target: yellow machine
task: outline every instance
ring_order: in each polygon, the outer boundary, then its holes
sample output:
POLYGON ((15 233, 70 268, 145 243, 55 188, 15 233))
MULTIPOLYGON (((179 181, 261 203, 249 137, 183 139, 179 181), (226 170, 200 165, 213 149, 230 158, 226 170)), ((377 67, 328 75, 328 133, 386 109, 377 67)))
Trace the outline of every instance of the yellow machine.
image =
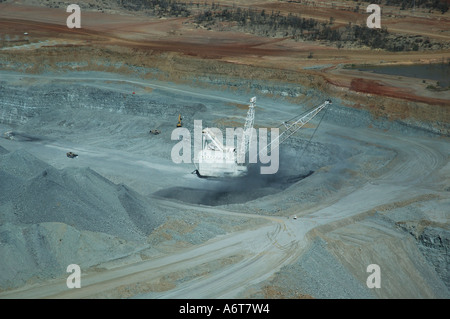
POLYGON ((182 127, 182 122, 181 124, 182 117, 181 119, 181 114, 179 114, 178 120, 177 127, 182 127))

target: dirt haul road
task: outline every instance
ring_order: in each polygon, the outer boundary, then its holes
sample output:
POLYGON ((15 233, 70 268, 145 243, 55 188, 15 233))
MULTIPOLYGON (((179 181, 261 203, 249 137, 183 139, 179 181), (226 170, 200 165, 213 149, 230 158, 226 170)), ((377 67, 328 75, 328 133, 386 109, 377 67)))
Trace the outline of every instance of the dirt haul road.
MULTIPOLYGON (((143 292, 145 297, 159 298, 232 298, 241 296, 245 289, 251 285, 259 283, 267 279, 282 267, 295 261, 302 253, 308 245, 308 232, 320 226, 328 225, 332 227, 336 222, 354 218, 386 205, 406 201, 425 194, 441 192, 448 180, 449 173, 448 156, 448 141, 421 137, 397 137, 380 131, 360 129, 356 130, 342 127, 334 127, 331 132, 344 138, 357 140, 393 150, 397 155, 386 167, 383 174, 361 187, 345 191, 338 201, 324 202, 309 213, 295 220, 284 217, 274 217, 251 214, 241 214, 218 208, 191 205, 197 210, 213 214, 227 214, 249 218, 263 219, 264 222, 253 228, 230 233, 216 237, 203 244, 148 260, 108 270, 83 273, 81 279, 81 289, 67 289, 65 278, 46 283, 1 293, 0 298, 81 298, 121 296, 137 296, 143 292), (178 285, 170 285, 156 292, 149 288, 156 283, 160 284, 167 278, 180 272, 199 267, 209 263, 219 263, 213 270, 198 274, 178 285)), ((123 164, 129 163, 129 158, 123 156, 123 164)), ((187 205, 167 202, 166 205, 187 205)), ((95 170, 96 164, 93 159, 91 163, 95 170)), ((89 149, 84 149, 89 157, 89 149)), ((117 169, 113 164, 109 169, 117 169)), ((120 162, 119 152, 116 160, 120 162)))

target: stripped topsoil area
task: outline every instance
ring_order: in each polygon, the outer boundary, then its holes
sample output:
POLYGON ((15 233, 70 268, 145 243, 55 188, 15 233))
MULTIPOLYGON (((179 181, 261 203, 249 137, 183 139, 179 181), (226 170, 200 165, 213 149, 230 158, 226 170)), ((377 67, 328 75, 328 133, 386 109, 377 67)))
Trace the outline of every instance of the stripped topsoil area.
MULTIPOLYGON (((250 89, 255 81, 278 81, 320 90, 327 95, 337 97, 346 101, 346 106, 367 110, 377 117, 404 121, 414 126, 420 126, 445 135, 449 133, 448 91, 431 91, 427 88, 430 83, 422 83, 421 79, 411 80, 404 77, 378 76, 375 81, 373 74, 361 72, 350 72, 342 67, 354 64, 378 65, 447 62, 449 50, 431 50, 407 52, 389 52, 364 48, 338 48, 321 41, 295 41, 288 37, 279 36, 272 38, 244 32, 237 28, 212 27, 208 30, 194 23, 191 18, 178 17, 161 19, 143 12, 122 10, 117 6, 112 4, 104 8, 105 12, 97 10, 101 4, 95 2, 90 6, 83 2, 83 28, 69 30, 65 24, 67 18, 64 3, 51 3, 40 6, 28 6, 26 0, 16 4, 10 3, 1 4, 0 21, 2 32, 1 69, 19 70, 29 73, 38 73, 63 69, 70 70, 104 71, 164 80, 179 83, 192 83, 193 79, 200 78, 199 84, 227 87, 243 86, 250 89), (205 77, 212 81, 202 81, 205 77)), ((385 8, 387 16, 383 21, 400 35, 414 31, 418 36, 435 37, 444 43, 448 42, 448 14, 440 15, 420 10, 415 14, 390 8, 385 8)), ((278 2, 274 3, 250 3, 256 8, 278 10, 283 13, 299 11, 305 17, 329 20, 330 16, 336 15, 336 24, 360 23, 366 17, 364 12, 348 10, 354 3, 335 4, 331 7, 322 2, 315 5, 278 2)), ((303 103, 308 92, 303 92, 294 102, 303 103)))

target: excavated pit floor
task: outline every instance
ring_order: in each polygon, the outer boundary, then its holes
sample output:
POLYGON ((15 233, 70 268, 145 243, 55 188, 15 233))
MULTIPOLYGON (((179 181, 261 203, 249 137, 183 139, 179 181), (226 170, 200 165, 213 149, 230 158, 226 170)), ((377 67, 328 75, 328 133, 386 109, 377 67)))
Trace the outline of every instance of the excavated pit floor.
POLYGON ((279 173, 272 175, 260 175, 257 167, 251 167, 247 176, 224 179, 213 179, 205 184, 206 188, 173 187, 155 192, 153 195, 157 196, 189 203, 211 206, 216 206, 232 204, 242 204, 262 197, 279 193, 299 181, 306 178, 315 172, 311 171, 306 174, 290 175, 279 173))
MULTIPOLYGON (((445 139, 367 128, 371 116, 335 102, 311 142, 307 143, 315 129, 309 127, 280 147, 280 171, 276 175, 262 176, 255 166, 247 177, 231 181, 219 181, 200 179, 192 174, 193 164, 174 164, 169 154, 176 141, 171 138, 179 112, 183 112, 185 128, 192 130, 194 119, 202 119, 205 126, 218 125, 218 120, 232 119, 234 123, 243 124, 246 111, 229 103, 244 105, 253 94, 224 92, 135 79, 131 80, 119 76, 85 72, 66 75, 43 75, 42 80, 24 87, 22 78, 40 79, 39 75, 2 73, 0 127, 1 133, 13 131, 13 138, 0 138, 0 155, 6 164, 0 171, 15 187, 5 187, 6 196, 0 197, 0 212, 7 222, 0 225, 1 249, 5 249, 2 267, 9 270, 0 279, 0 289, 16 288, 34 277, 42 281, 65 275, 66 261, 77 262, 87 268, 131 256, 134 262, 143 260, 142 283, 156 275, 152 267, 162 267, 169 278, 176 276, 181 268, 195 267, 217 259, 217 252, 226 257, 246 255, 228 267, 219 263, 208 270, 208 276, 186 277, 162 290, 154 289, 152 297, 207 296, 222 297, 249 296, 241 290, 256 283, 264 285, 272 275, 289 273, 284 267, 291 264, 310 275, 291 278, 279 287, 299 287, 315 296, 326 297, 332 289, 313 290, 316 271, 339 267, 343 274, 340 278, 358 278, 349 286, 345 280, 339 282, 348 297, 358 297, 365 286, 367 262, 379 262, 391 281, 391 289, 368 293, 379 297, 398 297, 449 296, 440 276, 447 279, 441 253, 448 245, 444 236, 442 247, 428 246, 429 242, 419 243, 408 232, 396 227, 415 214, 418 219, 431 220, 429 234, 441 236, 448 227, 448 217, 441 212, 448 202, 448 153, 445 139), (317 248, 307 260, 297 259, 307 248, 309 231, 323 224, 321 239, 334 244, 323 251, 317 248), (340 220, 353 225, 352 218, 364 221, 367 216, 375 220, 362 234, 348 226, 343 234, 326 232, 339 228, 340 220), (404 207, 407 213, 394 222, 389 221, 389 210, 404 207), (153 249, 163 242, 168 259, 160 259, 153 249), (334 253, 331 266, 322 264, 324 253, 334 253), (200 244, 197 251, 184 251, 180 243, 186 246, 200 244), (402 256, 403 265, 382 256, 402 256), (68 150, 80 154, 75 160, 65 157, 68 150), (428 216, 430 203, 435 203, 435 216, 428 216), (162 131, 155 137, 147 133, 155 127, 162 131), (153 88, 152 92, 136 89, 136 85, 153 88), (345 246, 354 242, 359 252, 355 252, 345 246), (33 223, 25 224, 21 218, 34 217, 33 223), (426 259, 417 247, 427 246, 426 259), (55 196, 45 185, 50 185, 61 195, 55 196), (74 212, 86 206, 84 217, 74 212), (415 202, 423 211, 408 209, 415 202), (14 177, 17 171, 27 172, 27 176, 14 177), (439 276, 432 266, 432 262, 439 266, 439 276), (295 214, 302 220, 285 219, 295 214), (123 233, 134 235, 125 240, 123 233), (15 261, 30 260, 26 265, 15 261), (121 215, 120 220, 108 215, 121 215), (257 277, 248 279, 249 272, 257 277)), ((294 105, 277 98, 260 96, 255 123, 268 127, 303 111, 303 106, 294 105)), ((81 296, 104 296, 106 287, 100 284, 75 292, 81 296)), ((55 293, 54 287, 46 286, 38 291, 24 291, 33 296, 55 293)), ((132 276, 137 269, 128 267, 118 270, 117 279, 132 276)), ((326 99, 318 93, 309 102, 320 103, 326 99)), ((127 282, 116 281, 118 289, 127 282)), ((333 286, 333 273, 327 283, 333 286)), ((343 296, 338 290, 331 297, 343 296)))

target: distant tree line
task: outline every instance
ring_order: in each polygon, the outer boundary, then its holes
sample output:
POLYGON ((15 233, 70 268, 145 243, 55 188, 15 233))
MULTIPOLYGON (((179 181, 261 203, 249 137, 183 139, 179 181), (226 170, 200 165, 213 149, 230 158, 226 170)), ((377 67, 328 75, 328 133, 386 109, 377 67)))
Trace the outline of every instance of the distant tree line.
POLYGON ((392 6, 397 6, 403 10, 412 8, 416 7, 417 8, 426 8, 438 10, 442 13, 448 12, 449 8, 449 0, 372 0, 369 2, 376 4, 380 4, 392 6))
MULTIPOLYGON (((360 4, 363 8, 362 2, 368 3, 374 4, 391 6, 398 7, 403 10, 414 8, 423 8, 433 10, 437 10, 443 13, 447 12, 449 9, 449 0, 362 0, 354 0, 357 4, 354 10, 356 12, 360 10, 360 4)), ((316 3, 314 3, 314 0, 283 0, 286 2, 299 3, 307 5, 316 6, 316 3)), ((336 3, 331 1, 329 2, 321 3, 320 6, 325 5, 336 9, 336 3)), ((278 1, 284 1, 280 0, 278 1)))
MULTIPOLYGON (((215 3, 186 2, 174 0, 117 0, 120 6, 129 10, 149 10, 156 16, 188 17, 192 16, 194 23, 207 27, 217 26, 220 22, 236 26, 241 30, 262 36, 271 37, 290 37, 295 40, 322 41, 329 41, 339 47, 347 45, 367 46, 374 49, 382 49, 390 51, 416 51, 420 49, 437 48, 443 48, 441 44, 435 43, 421 37, 407 36, 397 36, 390 34, 386 28, 378 29, 371 29, 364 25, 357 25, 350 23, 348 25, 339 27, 334 24, 332 16, 329 21, 323 22, 310 18, 306 18, 291 13, 287 15, 272 11, 258 10, 251 8, 242 8, 237 6, 229 7, 223 7, 215 3)), ((370 2, 379 2, 400 3, 402 0, 374 0, 370 2)), ((430 0, 415 0, 421 5, 432 1, 430 0)), ((435 2, 440 0, 432 0, 435 2)))
POLYGON ((119 5, 127 10, 136 11, 145 10, 143 9, 152 10, 153 15, 162 16, 173 16, 177 17, 179 16, 186 17, 190 17, 191 13, 187 6, 191 5, 192 7, 192 2, 189 4, 185 2, 174 0, 117 0, 119 5))
POLYGON ((382 49, 390 51, 415 51, 430 48, 435 44, 421 37, 407 36, 397 36, 390 34, 386 28, 376 29, 369 28, 365 25, 357 25, 350 23, 346 26, 340 27, 335 26, 333 18, 326 22, 320 22, 314 19, 302 17, 291 13, 287 15, 283 15, 279 12, 266 13, 266 10, 244 9, 239 7, 235 8, 216 9, 216 10, 207 9, 195 16, 194 21, 197 23, 206 27, 210 27, 220 22, 226 22, 233 23, 248 32, 264 36, 280 37, 278 36, 291 37, 297 41, 301 39, 311 41, 320 40, 334 42, 338 48, 346 44, 351 44, 361 46, 367 46, 374 49, 382 49))

